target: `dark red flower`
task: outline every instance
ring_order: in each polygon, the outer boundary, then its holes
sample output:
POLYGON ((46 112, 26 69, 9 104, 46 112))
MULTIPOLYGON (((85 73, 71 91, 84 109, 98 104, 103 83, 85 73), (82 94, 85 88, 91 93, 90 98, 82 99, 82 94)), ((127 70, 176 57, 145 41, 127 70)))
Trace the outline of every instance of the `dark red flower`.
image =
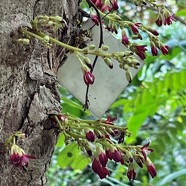
POLYGON ((135 179, 136 175, 136 171, 135 173, 134 169, 130 169, 132 170, 128 170, 127 175, 127 176, 130 181, 135 179))
POLYGON ((158 18, 155 22, 158 26, 162 26, 163 21, 162 20, 159 16, 158 18))
POLYGON ((162 45, 161 50, 164 55, 167 55, 168 54, 169 46, 163 46, 162 45))
POLYGON ((147 144, 143 145, 141 149, 141 153, 142 153, 145 160, 147 159, 147 154, 151 153, 152 151, 153 153, 153 149, 149 148, 148 147, 150 143, 150 140, 147 144))
POLYGON ((112 9, 114 10, 118 10, 119 7, 118 4, 117 0, 113 0, 112 3, 112 9))
POLYGON ((93 142, 95 141, 96 137, 95 133, 92 131, 90 131, 86 133, 86 137, 88 141, 93 142))
POLYGON ((24 166, 28 167, 29 159, 37 159, 34 157, 26 154, 22 154, 20 161, 20 165, 19 163, 20 166, 24 166))
POLYGON ((99 19, 97 15, 90 15, 91 20, 98 26, 99 24, 99 19))
POLYGON ((111 151, 110 150, 106 150, 106 155, 111 161, 113 159, 113 155, 111 151))
POLYGON ((122 158, 121 154, 118 150, 114 150, 113 154, 112 152, 112 157, 115 162, 120 162, 122 158))
POLYGON ((151 52, 153 56, 157 56, 158 55, 158 51, 156 47, 152 45, 151 48, 151 52))
POLYGON ((124 45, 128 45, 129 44, 129 40, 127 36, 126 35, 122 35, 122 42, 124 45))
POLYGON ((106 167, 102 167, 98 172, 98 174, 100 178, 101 179, 106 178, 106 176, 110 174, 107 168, 106 167))
POLYGON ((139 46, 135 46, 136 48, 136 54, 143 60, 146 58, 145 53, 146 49, 147 51, 146 46, 148 45, 141 45, 139 46))
POLYGON ((105 167, 107 163, 108 159, 108 158, 105 153, 101 152, 99 155, 99 160, 102 166, 105 167))
POLYGON ((132 24, 131 27, 132 31, 134 34, 138 34, 139 33, 138 28, 139 27, 135 24, 132 24))
POLYGON ((168 25, 172 24, 172 21, 176 21, 175 17, 173 16, 175 15, 171 15, 167 17, 164 19, 164 25, 168 25))
POLYGON ((20 163, 21 157, 18 153, 14 153, 10 155, 10 162, 15 165, 19 165, 20 163))
POLYGON ((105 11, 110 12, 112 8, 110 8, 112 7, 108 5, 104 5, 103 7, 102 5, 101 12, 107 12, 105 11))
POLYGON ((104 123, 113 125, 113 122, 117 120, 117 117, 112 118, 108 113, 107 115, 107 120, 102 123, 104 123))
POLYGON ((94 172, 98 174, 99 171, 102 167, 99 161, 95 159, 94 158, 92 165, 92 169, 94 172))
POLYGON ((94 82, 95 77, 94 76, 90 71, 84 71, 83 78, 86 85, 92 85, 94 82))
POLYGON ((109 172, 107 168, 102 166, 100 162, 98 160, 94 159, 92 165, 92 169, 95 173, 99 175, 100 179, 102 179, 106 177, 108 174, 109 176, 109 172))
POLYGON ((157 174, 156 171, 156 169, 153 163, 152 163, 148 165, 147 166, 147 170, 153 179, 157 174))
POLYGON ((15 165, 18 166, 23 167, 24 166, 28 167, 29 159, 37 159, 34 157, 23 153, 22 155, 21 153, 21 155, 17 153, 14 153, 10 155, 10 162, 15 165))
POLYGON ((95 3, 96 7, 101 10, 101 9, 103 5, 103 1, 101 0, 97 0, 95 3))
POLYGON ((147 170, 151 176, 153 178, 157 175, 155 166, 154 165, 148 157, 147 158, 144 162, 147 167, 147 170))
POLYGON ((158 36, 160 34, 155 30, 150 30, 150 31, 153 35, 158 36))

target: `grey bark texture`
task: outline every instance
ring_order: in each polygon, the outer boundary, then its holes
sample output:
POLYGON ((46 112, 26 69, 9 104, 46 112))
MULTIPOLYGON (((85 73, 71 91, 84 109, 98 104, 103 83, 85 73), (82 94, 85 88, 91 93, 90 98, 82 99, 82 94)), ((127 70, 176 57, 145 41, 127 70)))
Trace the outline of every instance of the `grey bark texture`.
POLYGON ((69 28, 67 33, 61 34, 64 35, 70 33, 77 15, 78 7, 78 0, 1 0, 0 3, 0 186, 24 186, 31 185, 35 186, 46 185, 47 180, 45 174, 50 162, 51 158, 58 135, 58 131, 54 129, 46 130, 46 127, 50 121, 48 116, 51 114, 55 114, 60 112, 60 99, 57 89, 56 74, 58 67, 63 60, 65 53, 63 51, 61 56, 57 56, 57 51, 64 50, 56 46, 48 49, 39 42, 33 39, 30 45, 24 46, 17 43, 16 40, 20 35, 17 31, 19 27, 26 26, 30 27, 30 21, 37 15, 57 15, 64 16, 68 23, 69 28), (10 164, 9 159, 9 154, 4 152, 3 144, 10 134, 18 130, 24 132, 26 135, 26 140, 19 142, 27 154, 34 156, 38 159, 30 160, 28 168, 25 170, 10 164))

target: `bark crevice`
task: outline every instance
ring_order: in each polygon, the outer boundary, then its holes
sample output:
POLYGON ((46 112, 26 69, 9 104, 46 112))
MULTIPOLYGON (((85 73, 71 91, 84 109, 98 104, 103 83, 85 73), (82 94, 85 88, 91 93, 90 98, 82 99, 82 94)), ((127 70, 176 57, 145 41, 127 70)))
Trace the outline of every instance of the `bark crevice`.
POLYGON ((30 22, 35 15, 61 15, 65 14, 68 20, 69 28, 68 32, 60 33, 59 37, 60 37, 71 32, 74 17, 77 15, 78 7, 78 0, 62 0, 58 1, 54 0, 30 0, 29 2, 26 0, 16 0, 13 2, 1 0, 0 5, 0 37, 1 41, 0 46, 0 146, 0 185, 22 186, 27 185, 37 186, 46 185, 46 181, 45 173, 49 165, 54 149, 58 134, 57 129, 46 130, 44 126, 49 123, 49 115, 60 113, 60 98, 57 89, 56 75, 59 64, 65 57, 65 52, 62 48, 59 56, 59 47, 48 49, 37 41, 33 39, 30 45, 26 46, 18 44, 15 40, 21 36, 18 32, 19 27, 26 26, 30 27, 30 22), (26 135, 25 141, 18 141, 18 143, 25 151, 28 154, 38 158, 29 162, 29 167, 25 169, 21 169, 9 163, 9 159, 5 156, 3 146, 4 141, 9 135, 18 130, 23 131, 26 135))

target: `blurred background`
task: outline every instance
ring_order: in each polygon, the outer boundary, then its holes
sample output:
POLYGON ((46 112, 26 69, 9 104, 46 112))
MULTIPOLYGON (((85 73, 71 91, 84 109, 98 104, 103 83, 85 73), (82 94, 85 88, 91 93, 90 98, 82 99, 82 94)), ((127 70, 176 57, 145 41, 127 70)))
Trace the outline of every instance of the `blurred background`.
MULTIPOLYGON (((65 147, 64 142, 64 135, 60 136, 49 168, 47 173, 48 179, 48 186, 110 186, 114 185, 123 186, 186 186, 186 94, 186 0, 169 0, 165 1, 161 0, 160 3, 164 5, 177 16, 177 21, 171 25, 159 27, 154 23, 157 18, 157 12, 151 7, 147 8, 143 7, 137 7, 130 1, 119 1, 120 7, 120 16, 125 20, 129 20, 135 22, 140 22, 151 27, 159 32, 161 41, 170 47, 169 55, 164 56, 160 53, 157 57, 153 57, 149 51, 145 60, 145 64, 142 69, 127 88, 123 92, 108 111, 111 116, 118 118, 116 123, 127 126, 132 133, 131 137, 126 139, 125 143, 132 144, 143 144, 149 140, 151 141, 150 147, 155 151, 149 155, 150 158, 155 165, 157 170, 157 177, 152 180, 145 169, 137 169, 137 177, 135 181, 129 182, 126 176, 127 168, 123 165, 118 165, 110 161, 108 167, 111 173, 110 177, 100 180, 97 175, 92 172, 90 164, 91 160, 77 148, 76 143, 71 143, 65 147)), ((75 116, 82 118, 93 118, 89 112, 83 112, 81 104, 65 90, 61 86, 60 90, 61 94, 61 103, 63 113, 67 112, 75 116)), ((144 34, 143 39, 140 44, 148 44, 149 42, 144 34)), ((86 11, 87 5, 82 4, 82 6, 86 11)))

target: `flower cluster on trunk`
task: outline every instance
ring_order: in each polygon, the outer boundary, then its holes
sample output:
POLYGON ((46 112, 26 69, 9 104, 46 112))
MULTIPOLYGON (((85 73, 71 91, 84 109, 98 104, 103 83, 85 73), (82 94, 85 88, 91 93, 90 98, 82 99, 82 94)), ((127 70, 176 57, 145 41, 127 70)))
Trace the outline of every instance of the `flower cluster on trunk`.
POLYGON ((146 165, 147 170, 153 179, 156 175, 156 169, 154 165, 151 161, 148 156, 149 152, 150 153, 154 151, 150 148, 149 149, 150 142, 142 146, 139 145, 137 146, 124 145, 125 136, 130 136, 130 133, 126 127, 117 126, 113 123, 118 119, 116 117, 112 118, 109 114, 106 119, 96 120, 84 120, 75 118, 69 115, 62 116, 60 114, 54 118, 58 119, 56 123, 60 122, 59 126, 62 127, 61 130, 66 135, 67 141, 72 140, 77 142, 83 152, 86 152, 88 156, 92 159, 92 168, 93 172, 97 174, 101 180, 102 179, 105 178, 111 174, 108 168, 108 161, 112 161, 119 164, 123 165, 128 166, 127 176, 129 180, 134 180, 136 176, 135 165, 136 164, 141 168, 146 165), (72 127, 75 126, 75 129, 72 127))

